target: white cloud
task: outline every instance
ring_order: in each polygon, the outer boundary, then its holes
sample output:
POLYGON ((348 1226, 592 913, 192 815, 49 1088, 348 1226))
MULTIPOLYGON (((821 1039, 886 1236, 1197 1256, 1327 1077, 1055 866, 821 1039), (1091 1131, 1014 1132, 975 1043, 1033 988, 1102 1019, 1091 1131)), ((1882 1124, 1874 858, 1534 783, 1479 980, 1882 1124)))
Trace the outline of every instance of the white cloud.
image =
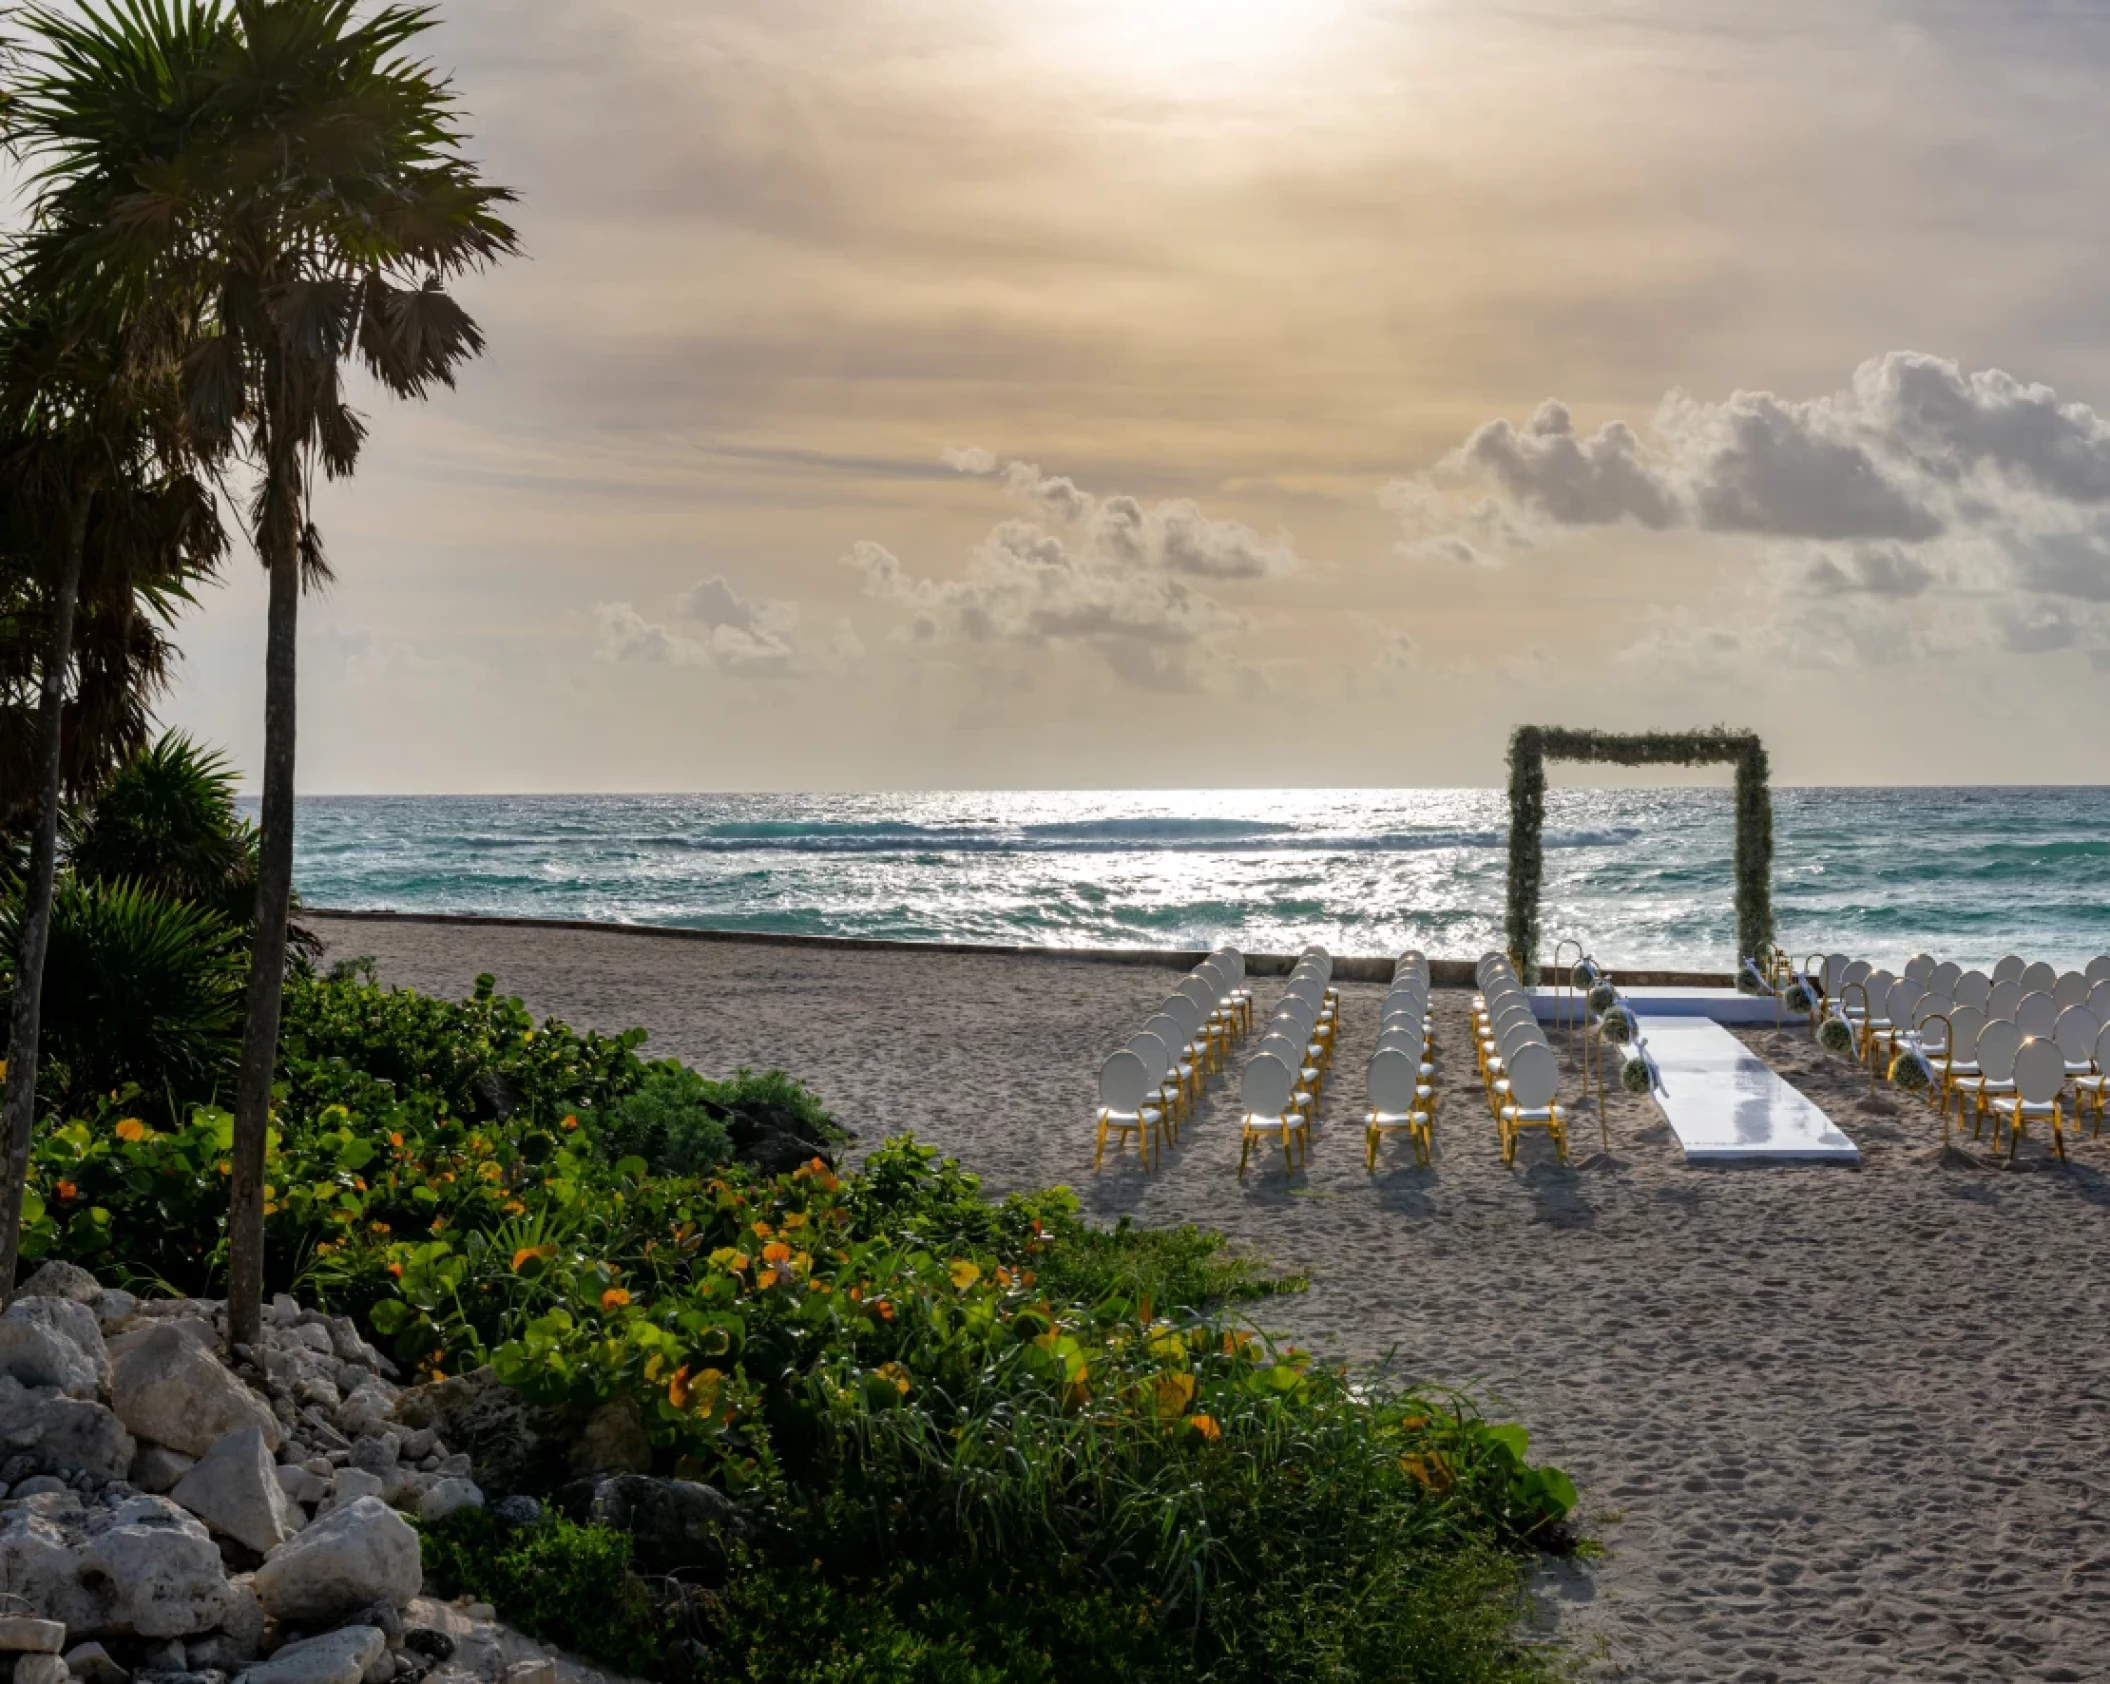
POLYGON ((795 671, 802 659, 797 644, 800 611, 795 603, 778 599, 745 599, 722 577, 711 577, 673 599, 678 623, 671 625, 651 621, 628 602, 612 601, 594 604, 598 658, 609 662, 699 667, 735 674, 769 676, 795 671))
POLYGON ((915 642, 1035 648, 1079 647, 1094 651, 1123 682, 1153 690, 1198 688, 1221 663, 1220 642, 1246 625, 1244 618, 1188 581, 1252 582, 1290 573, 1302 565, 1286 536, 1270 540, 1240 522, 1210 518, 1186 498, 1147 504, 1126 495, 1098 495, 1024 461, 1003 460, 980 448, 948 447, 944 459, 961 472, 998 481, 1038 518, 1001 520, 974 548, 962 576, 942 579, 914 575, 894 552, 873 540, 857 540, 842 559, 862 575, 867 595, 906 611, 905 636, 915 642))

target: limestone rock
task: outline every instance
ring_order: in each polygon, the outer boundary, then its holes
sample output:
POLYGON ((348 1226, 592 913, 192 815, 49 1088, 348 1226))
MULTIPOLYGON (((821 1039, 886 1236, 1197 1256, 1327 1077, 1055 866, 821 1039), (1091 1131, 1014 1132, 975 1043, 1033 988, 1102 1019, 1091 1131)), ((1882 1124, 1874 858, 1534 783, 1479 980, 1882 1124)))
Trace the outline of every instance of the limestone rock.
POLYGON ((67 1628, 58 1621, 17 1614, 0 1615, 0 1651, 58 1653, 63 1646, 67 1628))
POLYGON ((131 1484, 143 1491, 153 1494, 165 1494, 183 1478, 197 1463, 195 1458, 159 1445, 141 1445, 136 1454, 128 1477, 131 1484))
MULTIPOLYGON (((71 1340, 47 1324, 16 1315, 17 1305, 0 1318, 0 1373, 33 1390, 54 1390, 76 1399, 92 1400, 98 1393, 98 1374, 90 1357, 71 1340)), ((65 1300, 33 1300, 29 1303, 67 1304, 69 1308, 88 1314, 83 1307, 65 1300)))
POLYGON ((419 1519, 428 1524, 437 1524, 462 1509, 484 1507, 484 1496, 480 1488, 469 1479, 449 1477, 441 1479, 423 1493, 418 1509, 419 1519))
POLYGON ((280 1425, 269 1409, 207 1350, 173 1326, 158 1325, 139 1336, 125 1335, 112 1359, 111 1407, 137 1437, 200 1457, 230 1433, 246 1427, 258 1428, 267 1448, 275 1451, 282 1438, 280 1425))
POLYGON ((256 1575, 256 1587, 266 1614, 288 1623, 327 1621, 384 1597, 400 1607, 418 1594, 423 1579, 417 1533, 376 1497, 361 1497, 330 1512, 272 1551, 256 1575))
POLYGON ((396 1419, 412 1430, 431 1427, 452 1449, 469 1453, 486 1487, 501 1490, 542 1489, 565 1478, 563 1421, 555 1412, 533 1405, 499 1380, 494 1371, 485 1367, 446 1380, 405 1390, 395 1408, 396 1419))
POLYGON ((127 1329, 136 1317, 140 1302, 134 1294, 120 1289, 105 1288, 95 1306, 99 1327, 106 1339, 127 1329))
POLYGON ((84 1557, 91 1577, 107 1586, 108 1604, 100 1623, 68 1622, 70 1627, 90 1635, 112 1633, 151 1638, 179 1638, 211 1630, 222 1623, 232 1598, 220 1554, 203 1525, 165 1498, 142 1495, 125 1499, 114 1508, 90 1519, 84 1557))
POLYGON ((276 1477, 282 1490, 293 1501, 312 1506, 325 1500, 330 1495, 330 1481, 304 1466, 281 1464, 276 1470, 276 1477))
POLYGON ((384 1634, 373 1626, 348 1626, 305 1641, 285 1645, 269 1659, 244 1671, 238 1684, 362 1684, 371 1666, 387 1652, 384 1634))
POLYGON ((96 1313, 91 1306, 58 1296, 21 1299, 9 1306, 0 1321, 19 1321, 42 1327, 71 1343, 86 1359, 94 1373, 94 1391, 72 1395, 94 1397, 109 1384, 110 1360, 96 1313))
POLYGON ((80 1525, 81 1509, 77 1499, 35 1498, 0 1512, 0 1580, 12 1596, 11 1606, 29 1610, 78 1634, 102 1629, 107 1606, 98 1584, 81 1582, 80 1525))
MULTIPOLYGON (((53 1387, 28 1387, 10 1374, 0 1373, 0 1446, 33 1454, 41 1465, 54 1468, 86 1470, 102 1480, 119 1479, 129 1473, 136 1447, 117 1416, 99 1403, 67 1395, 53 1387)), ((25 1322, 0 1323, 0 1327, 11 1326, 70 1350, 71 1344, 25 1322)))
POLYGON ((572 1451, 571 1462, 577 1473, 643 1474, 652 1466, 652 1447, 635 1400, 625 1395, 596 1408, 572 1451))
POLYGON ((56 1653, 34 1653, 21 1656, 16 1662, 13 1676, 16 1684, 68 1684, 71 1676, 66 1662, 56 1653))
POLYGON ((71 1674, 83 1684, 129 1684, 130 1674, 112 1658, 102 1643, 91 1641, 80 1644, 65 1652, 64 1658, 71 1674))
POLYGON ((224 1436, 169 1492, 171 1499, 206 1522, 208 1526, 260 1553, 268 1552, 300 1529, 302 1518, 292 1499, 282 1490, 271 1454, 259 1430, 250 1426, 224 1436))
POLYGON ((344 1507, 362 1498, 373 1498, 385 1500, 385 1481, 377 1475, 349 1465, 336 1471, 332 1508, 344 1507))
POLYGON ((17 1290, 15 1299, 50 1298, 68 1300, 85 1305, 94 1305, 105 1290, 90 1272, 70 1262, 54 1260, 41 1265, 17 1290))

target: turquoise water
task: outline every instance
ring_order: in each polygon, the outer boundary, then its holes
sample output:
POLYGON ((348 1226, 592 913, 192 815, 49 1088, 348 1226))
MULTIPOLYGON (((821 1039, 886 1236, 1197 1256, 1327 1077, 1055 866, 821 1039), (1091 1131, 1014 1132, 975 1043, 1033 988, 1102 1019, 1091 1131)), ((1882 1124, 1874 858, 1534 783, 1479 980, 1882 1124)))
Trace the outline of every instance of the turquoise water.
MULTIPOLYGON (((1470 956, 1498 943, 1506 859, 1506 798, 1491 789, 692 796, 306 798, 299 805, 297 884, 309 905, 576 918, 818 934, 1061 945, 1204 946, 1224 939, 1261 952, 1318 940, 1340 953, 1388 952, 1412 944, 1440 956, 1470 956)), ((1777 790, 1777 919, 1784 946, 1900 958, 1920 949, 1977 964, 2011 951, 2065 966, 2110 949, 2110 789, 1777 790)), ((1733 946, 1731 792, 1708 788, 1549 791, 1545 925, 1550 937, 1574 935, 1610 964, 1727 967, 1733 946)))

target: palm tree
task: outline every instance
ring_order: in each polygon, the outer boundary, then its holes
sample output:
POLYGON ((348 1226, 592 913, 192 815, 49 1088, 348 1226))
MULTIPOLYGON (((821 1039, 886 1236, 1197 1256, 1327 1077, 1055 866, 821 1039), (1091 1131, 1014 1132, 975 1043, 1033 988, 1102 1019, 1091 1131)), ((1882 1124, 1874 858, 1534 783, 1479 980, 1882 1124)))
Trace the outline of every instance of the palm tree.
POLYGON ((497 212, 513 195, 484 181, 467 158, 451 85, 406 51, 434 22, 428 8, 389 4, 362 18, 357 0, 107 0, 68 16, 40 6, 24 12, 26 61, 13 121, 40 170, 29 238, 38 271, 61 283, 116 287, 139 319, 159 319, 185 346, 186 411, 193 440, 210 461, 242 460, 255 474, 247 517, 268 581, 261 855, 243 1048, 237 1080, 230 1222, 229 1339, 253 1342, 260 1328, 263 1263, 262 1188, 291 899, 295 764, 297 612, 303 585, 328 577, 309 503, 316 472, 342 478, 355 469, 365 425, 345 399, 343 373, 356 362, 399 398, 421 398, 482 349, 482 335, 445 284, 516 249, 514 233, 497 212))
POLYGON ((139 355, 95 299, 57 289, 32 298, 19 291, 0 315, 0 605, 11 637, 0 651, 0 674, 20 723, 34 687, 34 722, 16 753, 31 776, 16 785, 31 829, 27 865, 13 922, 13 975, 0 1132, 7 1174, 0 1197, 0 1300, 12 1295, 18 1251, 20 1211, 36 1108, 45 962, 50 938, 61 802, 69 786, 78 794, 130 746, 152 689, 166 671, 166 645, 147 610, 183 594, 185 580, 211 568, 222 542, 209 494, 167 458, 171 414, 152 400, 173 393, 173 367, 139 355), (68 670, 77 674, 71 706, 65 693, 68 670))

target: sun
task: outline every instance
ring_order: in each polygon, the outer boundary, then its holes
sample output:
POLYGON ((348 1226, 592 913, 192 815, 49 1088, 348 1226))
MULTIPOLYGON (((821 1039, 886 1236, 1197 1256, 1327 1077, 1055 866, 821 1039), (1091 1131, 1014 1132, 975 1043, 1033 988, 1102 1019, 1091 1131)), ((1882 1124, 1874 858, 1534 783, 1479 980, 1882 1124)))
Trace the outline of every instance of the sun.
POLYGON ((1151 85, 1169 94, 1197 96, 1284 75, 1307 66, 1334 42, 1345 0, 1044 0, 1019 10, 1019 28, 1036 50, 1094 76, 1151 85))

